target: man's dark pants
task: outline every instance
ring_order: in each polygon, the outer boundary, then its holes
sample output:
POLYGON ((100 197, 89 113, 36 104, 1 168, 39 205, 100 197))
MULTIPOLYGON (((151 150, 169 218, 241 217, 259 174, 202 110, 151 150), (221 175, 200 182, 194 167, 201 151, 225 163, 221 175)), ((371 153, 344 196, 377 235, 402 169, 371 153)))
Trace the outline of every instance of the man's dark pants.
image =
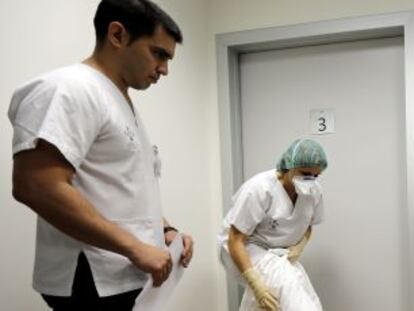
POLYGON ((105 297, 99 297, 94 283, 90 266, 84 253, 80 253, 78 260, 72 291, 72 297, 67 297, 51 296, 42 294, 43 298, 54 311, 131 311, 133 307, 136 298, 142 290, 140 289, 116 295, 105 297))

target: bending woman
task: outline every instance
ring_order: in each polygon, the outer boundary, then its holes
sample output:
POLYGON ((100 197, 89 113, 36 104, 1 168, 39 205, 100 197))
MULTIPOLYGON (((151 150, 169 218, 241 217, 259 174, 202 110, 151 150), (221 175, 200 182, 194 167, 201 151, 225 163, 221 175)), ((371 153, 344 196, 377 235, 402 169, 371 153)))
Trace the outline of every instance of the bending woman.
POLYGON ((277 311, 322 311, 322 306, 303 267, 297 261, 311 235, 312 226, 321 222, 323 213, 322 190, 316 179, 327 166, 326 154, 321 146, 311 139, 295 140, 278 162, 277 169, 264 172, 257 175, 245 182, 233 197, 233 206, 225 218, 219 238, 221 260, 227 271, 235 276, 246 288, 241 305, 240 311, 266 310, 277 311))

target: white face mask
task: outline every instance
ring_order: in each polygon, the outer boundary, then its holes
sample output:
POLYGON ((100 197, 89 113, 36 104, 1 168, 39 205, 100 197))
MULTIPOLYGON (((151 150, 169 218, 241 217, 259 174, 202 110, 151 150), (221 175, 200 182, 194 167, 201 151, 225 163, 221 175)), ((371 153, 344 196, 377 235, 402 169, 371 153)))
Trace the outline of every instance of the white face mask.
POLYGON ((306 195, 318 193, 320 192, 320 187, 316 179, 316 177, 312 176, 307 176, 297 175, 299 176, 295 176, 291 179, 295 187, 296 192, 299 194, 304 194, 306 195))

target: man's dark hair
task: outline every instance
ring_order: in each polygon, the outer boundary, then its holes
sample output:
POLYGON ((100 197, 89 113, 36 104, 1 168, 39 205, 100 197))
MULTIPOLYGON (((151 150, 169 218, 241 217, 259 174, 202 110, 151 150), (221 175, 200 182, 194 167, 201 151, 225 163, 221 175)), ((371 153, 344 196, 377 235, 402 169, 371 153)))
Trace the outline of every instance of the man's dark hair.
POLYGON ((94 24, 96 33, 97 44, 102 45, 106 37, 109 24, 114 21, 120 22, 125 28, 127 30, 131 37, 130 43, 141 37, 153 35, 157 26, 162 26, 169 35, 178 43, 182 43, 183 39, 181 31, 173 19, 156 4, 148 0, 102 0, 98 6, 94 20, 94 24))

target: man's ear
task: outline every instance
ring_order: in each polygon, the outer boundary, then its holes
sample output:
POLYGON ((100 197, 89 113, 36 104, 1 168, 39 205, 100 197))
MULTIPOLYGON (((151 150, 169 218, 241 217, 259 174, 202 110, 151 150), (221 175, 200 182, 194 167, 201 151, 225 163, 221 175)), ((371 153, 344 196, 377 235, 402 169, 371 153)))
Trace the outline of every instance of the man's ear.
POLYGON ((108 43, 113 47, 117 49, 118 49, 129 44, 129 34, 121 22, 113 21, 108 25, 107 38, 108 43))

